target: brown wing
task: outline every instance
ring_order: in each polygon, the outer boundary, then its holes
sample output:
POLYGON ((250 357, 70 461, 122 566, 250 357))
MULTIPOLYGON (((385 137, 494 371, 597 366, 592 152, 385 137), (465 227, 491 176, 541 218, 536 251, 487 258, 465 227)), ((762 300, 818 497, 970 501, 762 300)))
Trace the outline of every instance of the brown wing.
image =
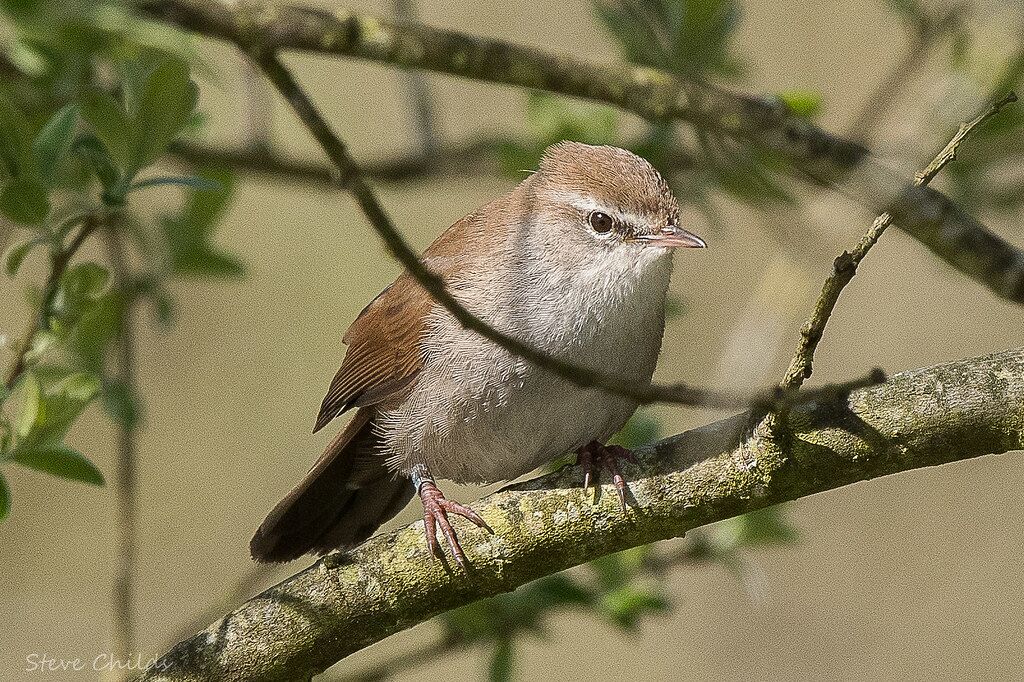
POLYGON ((426 317, 432 306, 432 300, 410 275, 403 274, 376 297, 360 314, 349 328, 343 339, 348 346, 348 351, 323 400, 314 430, 318 431, 335 417, 349 409, 378 403, 408 386, 415 378, 422 366, 419 343, 426 317))
MULTIPOLYGON (((314 429, 314 433, 347 409, 376 404, 411 386, 422 366, 419 344, 429 313, 435 304, 432 298, 409 273, 403 273, 397 280, 378 295, 360 314, 348 330, 343 340, 349 347, 341 367, 334 378, 323 402, 314 429)), ((479 253, 483 242, 492 238, 482 224, 479 213, 468 215, 451 226, 423 252, 423 263, 451 285, 457 278, 456 273, 467 266, 468 254, 479 253)), ((488 208, 493 208, 506 199, 499 199, 488 208)))

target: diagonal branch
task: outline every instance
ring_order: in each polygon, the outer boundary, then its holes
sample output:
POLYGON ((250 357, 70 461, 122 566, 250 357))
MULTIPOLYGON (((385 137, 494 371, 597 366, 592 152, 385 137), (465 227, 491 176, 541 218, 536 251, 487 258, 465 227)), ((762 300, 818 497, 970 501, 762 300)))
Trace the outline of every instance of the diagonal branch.
MULTIPOLYGON (((801 338, 796 352, 780 385, 785 390, 797 390, 812 373, 814 354, 842 292, 855 275, 859 265, 893 221, 890 214, 884 213, 877 217, 869 229, 851 251, 845 251, 834 260, 832 274, 826 279, 811 316, 801 330, 801 338)), ((957 132, 939 153, 914 179, 914 186, 925 186, 951 161, 955 159, 958 148, 972 132, 1007 105, 1017 101, 1017 95, 1012 92, 993 103, 971 121, 961 124, 957 132)))
POLYGON ((666 402, 713 407, 737 407, 751 402, 771 400, 771 395, 741 395, 694 387, 687 384, 655 385, 648 383, 632 383, 583 366, 564 361, 488 324, 461 304, 448 290, 444 280, 424 264, 387 215, 372 189, 340 140, 290 73, 274 53, 257 52, 251 54, 323 149, 338 171, 338 183, 352 194, 364 214, 384 241, 392 256, 411 273, 422 287, 465 328, 475 332, 510 352, 581 386, 597 388, 634 399, 639 403, 666 402))
POLYGON ((641 464, 627 471, 637 503, 626 515, 619 510, 612 486, 603 486, 598 504, 581 488, 579 475, 570 468, 487 496, 474 507, 496 532, 493 536, 467 525, 459 531, 474 571, 469 579, 432 561, 422 543, 421 522, 378 536, 352 551, 330 555, 249 601, 203 631, 178 644, 140 678, 147 680, 247 679, 262 680, 306 679, 354 652, 435 615, 615 551, 681 535, 693 528, 775 504, 885 475, 1024 448, 1024 348, 894 375, 890 380, 823 403, 794 407, 787 422, 792 432, 776 437, 759 433, 737 445, 750 417, 744 414, 666 439, 639 452, 641 464))
POLYGON ((1024 304, 1024 252, 996 235, 937 190, 912 186, 910 179, 872 156, 865 147, 827 132, 791 114, 783 103, 744 95, 649 68, 614 64, 597 64, 534 49, 409 22, 397 22, 373 16, 253 2, 229 4, 216 0, 138 0, 138 7, 147 14, 201 34, 234 42, 257 51, 291 49, 372 60, 408 68, 418 68, 477 80, 537 89, 606 102, 650 120, 686 120, 725 136, 746 141, 778 154, 814 181, 839 188, 877 213, 890 212, 897 225, 955 268, 1009 300, 1024 304))

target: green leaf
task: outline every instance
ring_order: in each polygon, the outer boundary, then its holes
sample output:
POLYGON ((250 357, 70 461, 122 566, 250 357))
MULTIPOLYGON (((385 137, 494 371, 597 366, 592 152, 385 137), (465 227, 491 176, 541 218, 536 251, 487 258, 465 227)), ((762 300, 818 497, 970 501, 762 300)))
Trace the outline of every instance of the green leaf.
POLYGON ((129 386, 122 382, 111 382, 106 385, 102 393, 103 405, 107 412, 122 428, 131 429, 137 425, 140 419, 140 402, 129 386))
POLYGON ((512 673, 514 661, 514 648, 511 638, 506 637, 498 639, 495 643, 494 648, 491 656, 488 673, 490 682, 506 682, 512 678, 512 673))
POLYGON ((78 107, 74 104, 69 104, 55 113, 39 132, 33 144, 39 176, 47 185, 52 186, 55 180, 56 172, 61 161, 68 153, 71 147, 75 125, 78 115, 78 107))
POLYGON ((798 538, 798 531, 786 519, 782 511, 782 507, 774 506, 749 513, 743 516, 744 526, 743 541, 748 546, 761 546, 794 543, 798 538))
POLYGON ((574 580, 562 572, 538 580, 530 586, 538 595, 546 605, 553 606, 575 604, 588 604, 592 602, 594 597, 591 593, 584 589, 574 580))
POLYGON ((90 90, 82 97, 81 104, 82 117, 92 128, 111 159, 129 176, 134 175, 135 170, 133 154, 133 139, 136 134, 135 127, 122 106, 110 93, 99 90, 90 90))
POLYGON ((785 519, 781 507, 777 505, 752 512, 724 521, 715 528, 721 545, 727 549, 742 547, 761 547, 796 542, 799 532, 785 519))
POLYGON ((169 185, 188 187, 197 191, 218 191, 223 190, 223 186, 213 180, 197 176, 161 176, 143 180, 133 183, 129 191, 134 191, 150 187, 169 185))
POLYGON ((520 177, 522 172, 536 168, 545 148, 558 141, 570 140, 593 144, 610 144, 616 141, 619 116, 617 112, 609 107, 583 102, 568 101, 545 93, 530 92, 527 102, 527 115, 531 136, 527 142, 507 141, 499 144, 496 150, 504 173, 514 177, 520 177))
POLYGON ((626 585, 645 570, 645 563, 653 550, 650 545, 643 545, 625 550, 598 558, 589 563, 590 568, 595 572, 599 582, 604 590, 612 590, 626 585))
POLYGON ((913 23, 921 21, 927 17, 927 12, 917 0, 886 0, 886 3, 894 13, 901 15, 903 19, 913 23))
POLYGON ((0 208, 6 216, 16 223, 25 224, 36 224, 45 219, 49 212, 50 206, 48 192, 45 186, 37 179, 30 175, 22 175, 16 177, 8 182, 0 193, 0 208))
POLYGON ((34 373, 26 372, 23 376, 22 380, 20 412, 15 431, 19 438, 25 438, 33 428, 40 416, 41 404, 41 395, 39 383, 34 373))
POLYGON ((60 445, 75 420, 98 393, 100 388, 99 380, 93 375, 82 372, 77 372, 61 379, 41 393, 35 419, 28 431, 22 434, 16 450, 31 451, 45 446, 60 445))
POLYGON ((602 611, 617 625, 627 631, 634 631, 640 618, 650 613, 666 611, 669 607, 668 602, 661 596, 648 590, 626 586, 606 594, 602 601, 602 611))
POLYGON ((83 406, 93 399, 100 392, 101 386, 99 380, 91 374, 83 372, 76 372, 57 382, 52 389, 53 394, 62 396, 74 402, 83 406))
POLYGON ((666 319, 670 320, 684 316, 687 312, 687 305, 685 299, 676 294, 669 292, 665 300, 665 313, 666 319))
POLYGON ((144 289, 140 289, 139 294, 145 298, 151 301, 156 319, 161 324, 163 328, 168 329, 174 321, 175 312, 173 299, 163 285, 158 283, 151 283, 144 289))
POLYGON ((25 466, 60 477, 99 486, 104 485, 104 477, 97 467, 83 455, 74 449, 60 445, 42 445, 37 447, 23 450, 16 450, 11 459, 25 466))
POLYGON ((136 136, 134 154, 134 168, 142 168, 156 160, 186 125, 197 103, 198 89, 189 76, 188 66, 184 61, 176 59, 165 59, 143 80, 129 83, 133 90, 129 100, 136 103, 136 136))
POLYGON ((64 278, 64 285, 66 289, 73 289, 79 296, 94 296, 100 294, 106 287, 110 278, 109 270, 95 262, 82 262, 67 269, 64 278))
POLYGON ((11 506, 11 500, 10 491, 5 478, 0 473, 0 521, 6 519, 9 514, 11 506))
POLYGON ((210 174, 221 187, 219 191, 192 191, 180 215, 163 218, 161 225, 171 259, 172 272, 179 275, 214 277, 238 277, 244 274, 244 267, 237 258, 215 247, 210 242, 217 224, 225 211, 233 191, 233 177, 227 171, 210 174))
POLYGON ((731 53, 731 39, 739 23, 739 4, 733 0, 649 0, 643 1, 597 0, 594 11, 609 33, 619 44, 627 60, 689 77, 699 77, 711 74, 723 77, 734 76, 740 72, 740 63, 731 53))
POLYGON ((0 179, 14 178, 34 171, 34 163, 29 137, 28 126, 24 115, 4 94, 0 92, 0 179))
POLYGON ((25 359, 28 364, 32 365, 41 360, 48 350, 54 346, 57 341, 56 337, 51 331, 41 330, 33 334, 30 345, 25 354, 25 359))
POLYGON ((119 333, 124 302, 123 298, 117 291, 111 291, 81 308, 79 316, 72 321, 74 326, 66 343, 78 367, 97 374, 102 372, 107 349, 119 333))
POLYGON ((8 276, 12 277, 16 275, 20 268, 25 258, 34 247, 47 241, 41 238, 35 238, 12 247, 8 253, 5 263, 5 269, 8 276))
POLYGON ((52 313, 61 318, 69 326, 73 326, 92 304, 96 302, 106 289, 109 281, 109 272, 101 265, 91 262, 83 262, 70 267, 63 275, 53 303, 52 313))
POLYGON ((150 56, 123 62, 118 65, 121 75, 124 106, 129 116, 134 120, 138 120, 140 116, 139 111, 139 100, 146 88, 148 82, 160 61, 160 57, 150 56))
POLYGON ((72 146, 73 152, 83 159, 96 174, 108 195, 120 186, 121 176, 106 148, 95 135, 83 135, 72 146))
POLYGON ((821 94, 816 92, 804 90, 792 90, 784 92, 778 94, 778 98, 782 101, 793 115, 801 118, 812 119, 820 115, 823 109, 823 98, 821 94))
POLYGON ((609 442, 620 445, 629 449, 634 449, 653 442, 660 438, 661 428, 660 423, 641 410, 633 415, 619 433, 615 434, 609 442))

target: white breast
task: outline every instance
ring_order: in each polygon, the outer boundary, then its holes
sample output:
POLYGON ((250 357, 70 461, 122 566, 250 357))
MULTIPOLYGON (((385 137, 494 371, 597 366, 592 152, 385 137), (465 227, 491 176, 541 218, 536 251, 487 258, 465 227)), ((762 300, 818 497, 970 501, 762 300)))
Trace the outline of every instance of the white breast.
MULTIPOLYGON (((594 439, 603 441, 621 428, 637 406, 631 401, 596 389, 585 390, 531 365, 461 327, 449 314, 439 308, 433 315, 422 347, 426 362, 411 395, 397 408, 380 414, 377 421, 393 469, 405 473, 415 464, 424 463, 436 477, 463 482, 494 482, 517 477, 594 439)), ((648 380, 653 372, 662 339, 664 300, 671 272, 670 255, 651 248, 647 253, 625 257, 616 254, 554 277, 543 263, 513 263, 518 283, 501 296, 493 293, 493 276, 463 283, 457 292, 485 320, 560 358, 632 381, 648 380)))

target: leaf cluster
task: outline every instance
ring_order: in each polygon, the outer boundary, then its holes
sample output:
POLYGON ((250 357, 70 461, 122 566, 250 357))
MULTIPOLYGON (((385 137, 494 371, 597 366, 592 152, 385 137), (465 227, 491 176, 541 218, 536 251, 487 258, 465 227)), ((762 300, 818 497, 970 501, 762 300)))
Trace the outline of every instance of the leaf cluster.
MULTIPOLYGON (((167 282, 176 277, 236 278, 245 272, 240 261, 214 244, 215 230, 231 198, 232 174, 212 169, 202 177, 151 173, 172 141, 198 128, 198 89, 192 75, 197 62, 181 35, 136 18, 127 8, 83 0, 69 4, 48 0, 22 0, 1 5, 13 29, 0 61, 0 182, 1 244, 11 244, 3 260, 6 275, 13 278, 38 254, 49 275, 43 284, 28 287, 35 320, 19 344, 12 344, 11 370, 0 393, 0 462, 25 466, 74 480, 101 485, 103 478, 88 459, 65 442, 69 429, 89 403, 99 396, 107 413, 124 429, 134 428, 142 413, 140 396, 113 368, 113 349, 123 333, 125 319, 136 302, 150 301, 159 319, 169 324, 174 309, 167 282), (164 216, 147 217, 140 197, 143 190, 170 186, 181 188, 181 206, 164 216), (104 264, 82 256, 86 239, 108 237, 129 246, 120 263, 104 264)), ((0 518, 10 506, 9 489, 0 472, 0 518)))

